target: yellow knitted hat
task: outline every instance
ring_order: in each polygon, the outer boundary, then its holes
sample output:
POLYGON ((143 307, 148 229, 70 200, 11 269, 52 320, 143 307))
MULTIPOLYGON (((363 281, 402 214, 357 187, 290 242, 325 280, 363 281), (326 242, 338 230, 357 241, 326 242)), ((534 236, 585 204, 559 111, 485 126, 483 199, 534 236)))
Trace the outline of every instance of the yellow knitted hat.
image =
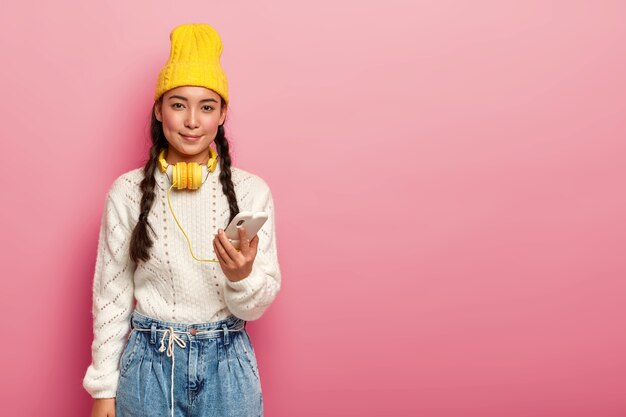
POLYGON ((184 24, 176 27, 170 32, 171 48, 170 55, 166 64, 161 70, 158 77, 154 99, 158 100, 161 95, 170 89, 185 85, 202 86, 213 90, 220 95, 228 104, 228 85, 226 76, 220 64, 220 59, 222 52, 222 43, 217 31, 207 24, 184 24))

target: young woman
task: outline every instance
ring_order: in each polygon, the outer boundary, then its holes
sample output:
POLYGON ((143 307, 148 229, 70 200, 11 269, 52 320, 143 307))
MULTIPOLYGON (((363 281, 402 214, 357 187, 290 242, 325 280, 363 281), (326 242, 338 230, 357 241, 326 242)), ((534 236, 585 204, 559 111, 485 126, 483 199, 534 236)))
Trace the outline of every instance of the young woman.
POLYGON ((219 61, 223 46, 217 31, 205 24, 188 24, 176 27, 170 32, 171 48, 169 59, 159 75, 152 114, 151 133, 152 145, 146 165, 122 174, 114 181, 107 194, 100 231, 93 287, 93 328, 92 361, 83 379, 83 386, 94 399, 92 417, 165 416, 263 416, 263 403, 260 378, 254 349, 246 329, 246 322, 260 318, 274 300, 280 288, 281 276, 277 257, 273 198, 268 184, 258 176, 232 165, 224 129, 228 103, 227 81, 219 61), (246 239, 245 228, 240 229, 240 249, 236 249, 222 231, 240 211, 266 212, 269 218, 251 240, 246 239))

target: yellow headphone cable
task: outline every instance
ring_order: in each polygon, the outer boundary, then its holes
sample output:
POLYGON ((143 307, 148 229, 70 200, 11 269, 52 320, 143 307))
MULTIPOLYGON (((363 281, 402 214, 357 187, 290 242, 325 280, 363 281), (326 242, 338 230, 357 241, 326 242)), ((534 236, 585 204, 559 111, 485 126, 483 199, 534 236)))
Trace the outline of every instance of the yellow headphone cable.
MULTIPOLYGON (((179 189, 183 189, 196 190, 202 185, 201 180, 201 169, 200 165, 194 162, 186 163, 180 162, 173 166, 171 185, 167 192, 167 199, 170 210, 178 226, 181 230, 187 241, 192 257, 198 261, 203 262, 220 262, 216 259, 198 259, 193 252, 192 246, 189 238, 176 216, 173 210, 170 198, 171 189, 176 186, 179 189)), ((207 164, 209 172, 213 172, 216 166, 218 157, 216 153, 213 149, 209 148, 210 153, 210 157, 207 164)), ((162 149, 158 158, 160 171, 165 173, 169 164, 167 164, 165 157, 165 149, 162 149)), ((236 249, 239 253, 241 249, 236 249)))
POLYGON ((190 240, 188 236, 185 232, 182 226, 173 211, 170 199, 170 193, 171 189, 176 185, 172 184, 168 190, 167 193, 167 198, 169 207, 176 222, 186 239, 188 243, 189 249, 193 258, 201 262, 219 262, 219 260, 213 259, 205 259, 207 260, 197 258, 193 252, 190 240))

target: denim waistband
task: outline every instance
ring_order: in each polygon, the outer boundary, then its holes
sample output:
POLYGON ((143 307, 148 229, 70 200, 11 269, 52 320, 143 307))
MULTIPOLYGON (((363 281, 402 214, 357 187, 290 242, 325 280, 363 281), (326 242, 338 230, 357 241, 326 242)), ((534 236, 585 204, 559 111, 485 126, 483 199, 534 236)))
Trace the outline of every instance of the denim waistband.
POLYGON ((246 321, 237 317, 232 314, 222 320, 211 322, 187 323, 165 321, 151 317, 134 310, 130 316, 130 325, 131 329, 140 329, 167 330, 171 329, 177 333, 189 333, 193 329, 196 336, 200 338, 207 337, 218 337, 221 331, 225 326, 228 330, 245 327, 247 323, 246 321))

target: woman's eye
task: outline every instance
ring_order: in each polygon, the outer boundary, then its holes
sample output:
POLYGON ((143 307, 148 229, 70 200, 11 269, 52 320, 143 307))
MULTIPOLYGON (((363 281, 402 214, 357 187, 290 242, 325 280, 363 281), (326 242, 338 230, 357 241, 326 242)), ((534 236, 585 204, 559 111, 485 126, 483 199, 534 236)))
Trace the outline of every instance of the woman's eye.
POLYGON ((171 106, 174 108, 181 108, 179 107, 175 107, 179 105, 182 106, 182 104, 180 103, 175 103, 171 106))
POLYGON ((213 109, 213 107, 208 105, 207 105, 202 107, 208 109, 206 110, 213 109))

